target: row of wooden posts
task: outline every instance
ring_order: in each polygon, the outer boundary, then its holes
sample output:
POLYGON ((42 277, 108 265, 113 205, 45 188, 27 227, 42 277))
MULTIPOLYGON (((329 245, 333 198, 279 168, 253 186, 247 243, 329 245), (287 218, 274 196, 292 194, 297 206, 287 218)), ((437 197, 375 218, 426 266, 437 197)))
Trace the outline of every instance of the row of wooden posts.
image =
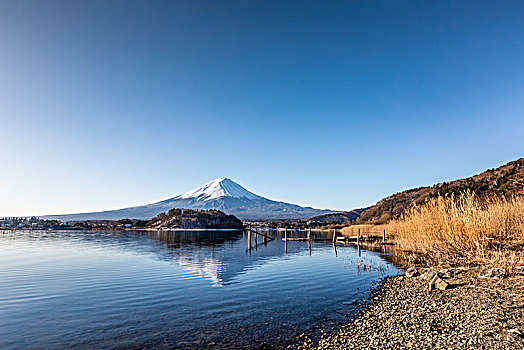
MULTIPOLYGON (((381 238, 379 235, 374 235, 368 234, 367 237, 361 235, 361 231, 358 227, 357 236, 337 236, 337 230, 333 228, 333 234, 332 239, 326 238, 311 238, 311 228, 308 228, 307 233, 307 237, 288 237, 288 230, 286 227, 284 231, 284 236, 282 239, 285 243, 285 252, 287 255, 287 241, 297 241, 308 242, 309 248, 309 252, 311 255, 311 241, 322 241, 327 242, 332 241, 336 253, 336 244, 342 241, 344 245, 345 244, 349 244, 351 240, 356 240, 356 243, 360 251, 360 244, 361 240, 366 239, 373 238, 378 239, 382 238, 382 243, 385 244, 386 242, 386 230, 383 230, 381 238)), ((254 233, 254 247, 256 251, 258 247, 258 242, 257 237, 258 235, 262 236, 264 246, 267 242, 275 239, 266 234, 253 230, 250 225, 248 228, 248 251, 250 252, 252 248, 252 233, 254 233)))
POLYGON ((258 247, 258 235, 262 236, 263 240, 262 244, 266 245, 268 242, 273 240, 275 239, 267 235, 252 229, 250 225, 247 230, 248 232, 248 251, 250 252, 252 248, 252 242, 251 244, 252 238, 252 232, 254 235, 254 242, 255 244, 254 247, 256 251, 258 247))
MULTIPOLYGON (((333 243, 337 243, 341 240, 347 244, 351 240, 356 240, 357 243, 360 243, 361 240, 366 239, 366 237, 361 235, 360 227, 357 232, 357 236, 337 236, 337 232, 336 229, 333 229, 333 234, 332 239, 317 238, 311 239, 311 228, 308 229, 307 234, 307 238, 301 238, 303 237, 295 238, 287 238, 287 229, 286 227, 283 240, 285 241, 289 240, 296 241, 308 241, 312 240, 317 241, 332 241, 333 243)), ((382 236, 374 235, 367 235, 367 238, 374 238, 378 239, 382 238, 382 243, 385 243, 386 239, 386 230, 383 229, 382 236)))
MULTIPOLYGON (((356 242, 359 243, 361 239, 364 239, 364 236, 361 236, 361 232, 359 227, 358 229, 357 234, 357 236, 343 236, 342 238, 346 239, 347 240, 356 239, 356 242)), ((378 239, 382 238, 382 242, 383 244, 386 243, 386 230, 384 229, 381 236, 379 235, 375 235, 369 234, 367 235, 367 239, 371 238, 378 239)), ((334 238, 333 238, 335 241, 335 231, 334 234, 334 238)))

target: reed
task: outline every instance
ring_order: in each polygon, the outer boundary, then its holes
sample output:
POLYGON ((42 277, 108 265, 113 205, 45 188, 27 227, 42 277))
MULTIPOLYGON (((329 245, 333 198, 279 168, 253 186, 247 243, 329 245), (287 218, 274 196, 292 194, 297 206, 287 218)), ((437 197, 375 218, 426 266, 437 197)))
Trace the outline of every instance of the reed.
POLYGON ((479 199, 473 192, 465 192, 458 196, 440 197, 430 199, 423 204, 413 207, 399 218, 391 221, 387 225, 387 229, 394 237, 397 247, 403 250, 416 253, 419 259, 427 263, 444 265, 469 264, 491 264, 512 269, 517 266, 524 264, 523 250, 524 244, 524 196, 508 198, 500 197, 485 199, 479 199))
POLYGON ((380 231, 380 226, 372 224, 362 224, 358 225, 353 225, 345 227, 341 229, 342 234, 346 236, 356 236, 359 229, 360 229, 362 235, 373 234, 379 234, 383 231, 380 231))

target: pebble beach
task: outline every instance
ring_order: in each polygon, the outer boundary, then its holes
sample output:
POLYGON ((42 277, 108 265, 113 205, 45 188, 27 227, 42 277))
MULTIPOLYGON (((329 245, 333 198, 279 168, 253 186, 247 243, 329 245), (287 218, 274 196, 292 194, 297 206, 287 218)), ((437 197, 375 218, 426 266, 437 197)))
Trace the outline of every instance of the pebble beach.
POLYGON ((436 273, 431 269, 420 269, 411 278, 405 275, 390 277, 383 280, 377 288, 371 292, 369 302, 361 307, 352 320, 335 333, 325 335, 318 341, 312 341, 306 336, 301 337, 301 343, 297 346, 302 349, 524 349, 524 276, 519 274, 485 277, 485 269, 475 268, 456 268, 448 270, 443 278, 448 286, 444 289, 430 289, 430 278, 436 273))

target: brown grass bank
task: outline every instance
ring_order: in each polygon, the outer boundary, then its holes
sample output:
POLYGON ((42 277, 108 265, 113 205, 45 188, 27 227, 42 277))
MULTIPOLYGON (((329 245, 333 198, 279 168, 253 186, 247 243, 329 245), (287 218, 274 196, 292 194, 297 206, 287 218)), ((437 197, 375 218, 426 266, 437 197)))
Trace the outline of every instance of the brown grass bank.
POLYGON ((353 225, 345 227, 341 230, 342 234, 348 236, 356 236, 359 229, 360 229, 360 233, 363 235, 367 235, 371 234, 375 235, 382 234, 382 230, 386 227, 384 225, 364 224, 359 224, 357 225, 353 225))
POLYGON ((469 191, 458 196, 441 197, 433 198, 420 205, 411 208, 398 219, 392 220, 385 226, 388 233, 392 234, 397 249, 410 252, 414 261, 431 265, 459 265, 488 264, 504 267, 512 271, 515 267, 524 265, 524 197, 520 196, 509 198, 499 197, 481 200, 474 194, 469 191))

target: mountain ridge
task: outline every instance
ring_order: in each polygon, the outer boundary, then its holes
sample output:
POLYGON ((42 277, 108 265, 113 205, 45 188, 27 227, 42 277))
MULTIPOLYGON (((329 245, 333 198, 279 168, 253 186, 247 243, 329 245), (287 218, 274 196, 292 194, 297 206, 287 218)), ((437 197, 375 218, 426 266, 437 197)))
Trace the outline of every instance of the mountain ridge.
POLYGON ((348 223, 355 222, 362 212, 366 211, 369 207, 359 208, 348 211, 343 212, 331 213, 313 217, 309 218, 310 221, 316 223, 325 223, 344 224, 348 223))
POLYGON ((68 221, 99 220, 118 220, 126 218, 133 219, 148 220, 159 214, 175 208, 194 209, 202 209, 207 210, 214 209, 223 211, 228 214, 232 214, 243 220, 270 220, 301 219, 336 212, 328 209, 317 209, 310 207, 304 207, 294 204, 271 200, 251 192, 229 178, 224 177, 215 179, 201 186, 174 197, 157 202, 140 206, 136 206, 113 210, 72 214, 54 215, 46 215, 41 218, 68 221))
POLYGON ((405 210, 412 206, 424 203, 427 199, 436 197, 440 195, 444 196, 453 194, 456 195, 468 190, 474 192, 481 198, 496 195, 502 195, 509 196, 517 194, 524 194, 524 158, 520 158, 506 164, 469 177, 436 184, 432 186, 426 186, 405 190, 384 198, 360 214, 357 219, 357 223, 379 223, 389 218, 399 217, 405 210))

